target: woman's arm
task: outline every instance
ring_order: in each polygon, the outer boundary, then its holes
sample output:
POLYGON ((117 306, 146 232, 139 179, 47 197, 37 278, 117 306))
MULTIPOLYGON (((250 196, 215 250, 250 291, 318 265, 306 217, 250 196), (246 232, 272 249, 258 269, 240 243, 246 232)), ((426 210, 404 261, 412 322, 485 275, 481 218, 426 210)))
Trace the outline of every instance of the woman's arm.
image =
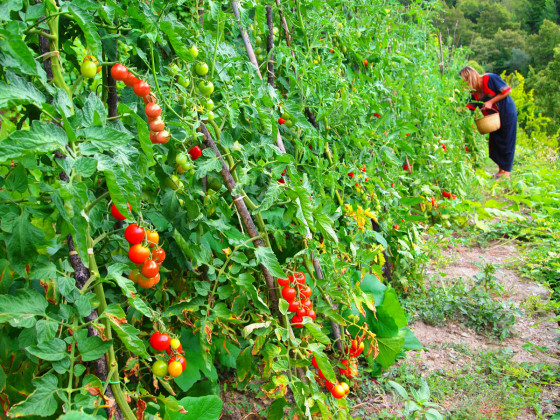
POLYGON ((511 92, 511 88, 505 88, 503 92, 495 96, 491 99, 483 104, 482 110, 488 110, 492 109, 493 105, 498 102, 507 97, 511 92))

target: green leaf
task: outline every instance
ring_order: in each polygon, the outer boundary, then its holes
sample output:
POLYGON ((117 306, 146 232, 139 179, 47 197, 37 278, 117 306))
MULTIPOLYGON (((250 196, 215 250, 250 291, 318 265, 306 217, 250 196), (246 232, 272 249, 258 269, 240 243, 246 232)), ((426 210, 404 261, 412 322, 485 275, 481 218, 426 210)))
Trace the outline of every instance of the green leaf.
POLYGON ((46 100, 45 96, 31 83, 17 76, 11 72, 6 72, 6 81, 9 83, 0 82, 0 109, 13 109, 20 105, 25 105, 32 104, 40 108, 46 100))
POLYGON ((205 148, 203 154, 203 156, 196 161, 197 171, 196 169, 195 178, 200 179, 207 175, 210 172, 220 172, 222 168, 222 163, 216 156, 214 151, 208 148, 205 148))
POLYGON ((58 380, 56 376, 52 374, 48 374, 33 380, 35 391, 23 401, 11 407, 8 416, 11 417, 37 416, 46 417, 53 415, 56 411, 58 407, 58 403, 56 398, 56 394, 58 390, 58 380))
POLYGON ((209 395, 208 396, 198 397, 186 397, 180 400, 179 404, 184 408, 184 412, 180 413, 168 412, 170 420, 218 420, 221 415, 223 407, 223 402, 217 395, 209 395))
POLYGON ((320 213, 314 213, 315 221, 315 225, 326 239, 337 244, 338 242, 338 238, 332 226, 333 222, 328 215, 320 213))
POLYGON ((19 130, 10 134, 7 139, 0 141, 0 159, 3 161, 16 160, 20 160, 27 156, 35 156, 59 150, 64 149, 68 141, 65 131, 61 128, 55 125, 36 120, 32 124, 29 130, 19 130))
POLYGON ((11 326, 19 328, 29 328, 35 326, 35 316, 42 315, 44 316, 48 303, 45 298, 36 291, 32 289, 24 289, 17 291, 15 296, 7 295, 0 295, 0 324, 9 322, 11 326))
POLYGON ((50 361, 55 361, 64 359, 67 355, 66 346, 66 342, 58 338, 56 338, 50 341, 41 343, 35 346, 31 346, 26 348, 29 353, 43 360, 50 361))
POLYGON ((270 247, 260 247, 255 249, 255 253, 257 262, 267 268, 271 275, 281 278, 287 278, 280 265, 276 256, 273 251, 270 247))
POLYGON ((95 416, 83 413, 84 412, 78 411, 71 411, 59 417, 57 420, 104 420, 104 417, 96 415, 95 416))
POLYGON ((14 34, 6 32, 4 37, 0 36, 0 50, 4 54, 8 55, 12 59, 7 62, 6 57, 3 61, 4 66, 17 70, 25 74, 32 75, 37 75, 37 64, 31 51, 23 39, 14 34))
POLYGON ((188 32, 188 30, 185 26, 178 22, 172 22, 168 20, 161 23, 161 29, 168 39, 178 57, 187 62, 192 62, 194 57, 188 52, 189 46, 185 41, 184 34, 188 32))
POLYGON ((320 343, 327 345, 329 345, 331 342, 327 335, 325 334, 317 324, 310 322, 309 322, 304 323, 304 324, 306 328, 315 339, 316 340, 320 343))
POLYGON ((116 304, 109 304, 103 313, 104 316, 107 316, 112 327, 113 331, 115 331, 126 348, 134 354, 142 358, 148 359, 149 357, 143 340, 139 337, 140 331, 127 323, 126 315, 120 306, 116 304))
POLYGON ((130 133, 119 131, 109 127, 93 126, 82 129, 78 131, 78 136, 84 138, 94 146, 100 153, 118 146, 126 146, 131 141, 132 137, 130 133))
POLYGON ((36 323, 35 327, 37 334, 37 339, 38 343, 48 342, 52 340, 56 337, 56 333, 58 329, 59 325, 57 322, 50 320, 40 320, 36 323))
POLYGON ((328 357, 321 351, 313 351, 313 355, 318 366, 320 370, 329 382, 336 383, 337 379, 336 380, 336 375, 333 368, 329 361, 328 357))
POLYGON ((402 398, 406 400, 409 398, 408 394, 406 390, 403 386, 396 382, 395 381, 389 380, 388 383, 399 395, 402 398))
POLYGON ((402 331, 404 331, 405 342, 403 348, 404 351, 415 350, 420 350, 424 349, 424 347, 419 340, 409 328, 403 328, 402 331))
POLYGON ((277 399, 271 404, 269 409, 268 412, 267 420, 282 420, 284 417, 284 409, 288 404, 288 403, 285 398, 282 397, 277 399))
POLYGON ((101 41, 98 32, 97 27, 94 22, 92 17, 88 15, 86 11, 83 10, 74 4, 71 4, 68 8, 68 10, 72 16, 74 21, 78 24, 84 35, 86 42, 88 48, 94 56, 99 56, 101 51, 101 41))
POLYGON ((237 367, 237 376, 240 381, 244 380, 250 372, 254 361, 252 353, 250 347, 246 347, 238 356, 236 365, 237 367))
POLYGON ((79 335, 78 340, 78 349, 83 361, 85 362, 99 359, 101 357, 108 351, 112 344, 112 340, 104 341, 100 338, 95 336, 82 338, 79 335))
POLYGON ((378 337, 377 340, 379 347, 379 354, 375 360, 378 363, 384 368, 387 368, 395 363, 396 357, 401 351, 404 344, 405 339, 403 334, 403 336, 384 338, 378 337))

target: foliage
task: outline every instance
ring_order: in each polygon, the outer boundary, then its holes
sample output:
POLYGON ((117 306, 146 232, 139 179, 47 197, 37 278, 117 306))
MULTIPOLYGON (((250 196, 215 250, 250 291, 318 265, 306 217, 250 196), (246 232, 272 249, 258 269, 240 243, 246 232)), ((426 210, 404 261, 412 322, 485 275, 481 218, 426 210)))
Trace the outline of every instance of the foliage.
MULTIPOLYGON (((262 389, 273 402, 270 417, 314 415, 348 417, 346 401, 330 398, 316 380, 309 355, 313 354, 329 382, 342 378, 336 371, 353 337, 365 340, 369 369, 376 374, 392 365, 406 344, 406 317, 396 295, 415 284, 426 258, 420 247, 422 229, 451 216, 453 207, 437 201, 444 190, 460 197, 477 155, 466 153, 462 130, 472 124, 461 107, 465 98, 455 77, 442 78, 437 67, 437 42, 431 31, 432 3, 401 6, 381 0, 348 2, 294 2, 283 11, 292 34, 290 47, 279 28, 274 49, 275 87, 260 80, 243 47, 239 29, 247 31, 265 75, 263 40, 268 34, 265 5, 253 1, 239 6, 239 21, 230 12, 238 3, 201 2, 103 2, 46 0, 37 4, 11 1, 0 6, 0 35, 1 183, 0 320, 1 341, 0 402, 10 418, 23 416, 101 418, 100 410, 120 410, 126 419, 143 418, 219 418, 222 408, 217 381, 222 373, 234 370, 236 387, 243 389, 254 376, 263 381, 262 389), (122 228, 132 221, 159 233, 159 242, 167 256, 153 285, 144 289, 134 272, 122 228), (276 280, 300 270, 305 272, 318 318, 290 323, 276 280), (150 365, 169 358, 146 344, 155 330, 179 338, 188 364, 180 377, 156 377, 150 365), (113 80, 110 69, 118 62, 151 87, 152 97, 113 80), (167 132, 162 140, 149 131, 144 101, 158 101, 167 132), (209 80, 214 84, 213 109, 200 86, 209 80), (88 55, 98 61, 82 74, 80 67, 88 55), (207 71, 193 71, 201 62, 209 66, 207 71), (109 213, 124 215, 118 223, 109 213), (195 145, 205 148, 189 156, 195 145), (288 392, 295 404, 286 405, 288 392), (100 74, 91 74, 98 63, 100 74)), ((274 26, 280 28, 279 11, 274 5, 274 26)))
POLYGON ((410 395, 403 386, 394 381, 388 381, 388 383, 405 402, 404 409, 401 414, 406 418, 414 418, 419 415, 421 415, 425 418, 431 420, 444 419, 438 410, 442 407, 430 401, 430 390, 426 381, 422 381, 421 387, 417 390, 410 388, 410 395))

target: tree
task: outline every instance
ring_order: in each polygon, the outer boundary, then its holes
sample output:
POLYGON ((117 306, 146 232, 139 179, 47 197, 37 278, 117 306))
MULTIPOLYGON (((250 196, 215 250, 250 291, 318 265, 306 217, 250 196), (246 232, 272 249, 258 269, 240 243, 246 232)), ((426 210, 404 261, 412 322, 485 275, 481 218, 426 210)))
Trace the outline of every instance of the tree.
POLYGON ((466 18, 470 20, 474 23, 476 23, 484 6, 484 3, 477 0, 460 0, 457 6, 464 14, 466 18))
POLYGON ((555 0, 546 0, 545 3, 544 8, 542 12, 542 17, 543 21, 548 19, 549 20, 555 23, 558 23, 559 18, 559 14, 557 9, 556 2, 555 0))
POLYGON ((503 4, 492 4, 486 3, 477 22, 477 28, 479 33, 486 38, 492 38, 498 29, 507 30, 505 29, 520 30, 520 24, 513 21, 511 15, 503 4))
POLYGON ((549 62, 553 60, 555 47, 560 44, 560 26, 548 20, 545 20, 540 29, 538 34, 533 34, 529 36, 528 41, 529 50, 532 60, 532 64, 537 72, 545 68, 549 62))

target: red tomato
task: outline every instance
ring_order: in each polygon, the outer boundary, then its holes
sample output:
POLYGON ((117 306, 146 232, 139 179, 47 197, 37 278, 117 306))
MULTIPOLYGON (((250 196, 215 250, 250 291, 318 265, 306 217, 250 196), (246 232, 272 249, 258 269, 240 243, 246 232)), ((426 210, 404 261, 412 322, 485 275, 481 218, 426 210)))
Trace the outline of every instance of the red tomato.
POLYGON ((451 193, 444 191, 442 191, 442 193, 443 197, 447 198, 451 198, 451 193))
POLYGON ((155 103, 151 102, 149 102, 145 107, 145 112, 148 117, 152 118, 156 118, 160 116, 162 111, 161 107, 155 103))
POLYGON ((297 282, 301 284, 304 284, 306 278, 304 273, 300 271, 294 273, 294 277, 297 282))
POLYGON ((347 383, 344 382, 340 384, 344 391, 345 395, 349 393, 350 391, 350 389, 347 383))
POLYGON ((139 79, 135 77, 132 73, 129 73, 123 80, 126 86, 131 87, 133 87, 139 80, 139 79))
POLYGON ((288 286, 290 282, 289 281, 288 279, 278 278, 278 284, 283 287, 286 286, 288 286))
POLYGON ((319 367, 315 358, 315 356, 313 356, 312 359, 312 364, 315 368, 319 369, 319 367))
POLYGON ((327 380, 326 379, 325 384, 326 386, 329 391, 333 391, 332 390, 335 385, 327 380))
POLYGON ((128 75, 130 74, 125 66, 119 63, 116 63, 111 69, 111 76, 116 80, 121 81, 125 80, 128 75))
POLYGON ((302 302, 298 301, 293 300, 295 301, 289 303, 289 306, 288 311, 291 312, 297 312, 297 311, 300 307, 301 303, 302 302))
POLYGON ((159 266, 155 261, 151 260, 147 260, 142 266, 142 267, 141 271, 143 276, 147 278, 152 278, 156 276, 159 272, 159 266))
MULTIPOLYGON (((121 214, 114 204, 113 204, 111 208, 111 212, 112 216, 118 220, 122 220, 121 221, 126 219, 126 217, 121 214)), ((129 211, 131 211, 131 206, 129 202, 128 205, 129 211)))
POLYGON ((165 131, 161 131, 156 134, 156 143, 162 144, 166 144, 169 140, 170 139, 170 135, 168 131, 164 130, 165 131))
POLYGON ((151 288, 160 282, 160 276, 159 272, 156 276, 149 278, 147 278, 142 275, 140 275, 137 282, 140 287, 145 288, 151 288))
POLYGON ((316 318, 316 314, 314 310, 310 309, 309 309, 306 316, 310 317, 313 320, 317 319, 316 318))
POLYGON ((150 338, 150 346, 157 351, 163 351, 167 350, 170 346, 171 339, 170 339, 169 335, 165 334, 166 333, 154 332, 150 338))
POLYGON ((304 324, 300 323, 303 321, 303 318, 299 316, 297 314, 293 316, 291 320, 292 323, 295 328, 302 328, 304 324))
MULTIPOLYGON (((179 344, 178 348, 174 349, 175 351, 179 353, 183 353, 184 351, 182 345, 183 344, 179 344)), ((171 355, 173 346, 173 340, 171 340, 172 345, 171 343, 170 349, 169 347, 166 351, 166 353, 169 355, 171 355)))
POLYGON ((307 310, 304 308, 299 308, 296 312, 298 317, 304 318, 302 317, 307 316, 307 310))
POLYGON ((351 180, 354 176, 354 173, 353 172, 349 172, 348 175, 350 178, 351 180))
POLYGON ((295 289, 287 286, 282 289, 282 295, 285 300, 289 303, 294 301, 297 293, 295 289))
POLYGON ((197 159, 202 155, 202 151, 200 147, 198 145, 196 146, 195 146, 188 152, 192 160, 196 160, 197 159))
POLYGON ((143 264, 149 258, 150 254, 149 248, 144 246, 141 244, 134 244, 136 245, 132 245, 129 251, 129 259, 133 262, 137 264, 143 264))
POLYGON ((161 247, 157 247, 156 249, 152 251, 152 259, 157 262, 156 263, 160 264, 164 261, 166 256, 165 252, 161 247))
POLYGON ((128 226, 125 230, 124 234, 127 241, 132 245, 141 243, 145 238, 145 232, 144 228, 140 227, 135 223, 128 226))
POLYGON ((312 295, 312 291, 310 287, 308 286, 307 286, 303 288, 300 293, 307 298, 308 298, 312 295))
POLYGON ((285 124, 286 120, 284 118, 280 117, 278 119, 278 124, 281 124, 279 125, 285 124))
POLYGON ((147 82, 140 80, 138 80, 133 86, 133 90, 136 95, 140 97, 144 97, 148 95, 149 94, 151 90, 150 86, 147 82))
POLYGON ((311 310, 313 306, 312 302, 311 301, 307 299, 307 300, 301 302, 302 306, 308 310, 311 310))

